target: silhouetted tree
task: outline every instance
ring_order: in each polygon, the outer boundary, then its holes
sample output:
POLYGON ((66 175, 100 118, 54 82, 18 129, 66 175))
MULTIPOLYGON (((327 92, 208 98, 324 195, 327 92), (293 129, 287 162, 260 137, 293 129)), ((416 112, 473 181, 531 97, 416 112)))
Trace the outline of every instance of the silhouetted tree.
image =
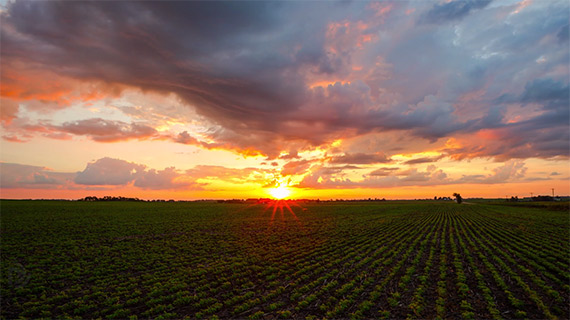
POLYGON ((460 194, 459 193, 455 193, 452 195, 456 198, 456 202, 459 204, 463 203, 462 202, 462 198, 460 194))

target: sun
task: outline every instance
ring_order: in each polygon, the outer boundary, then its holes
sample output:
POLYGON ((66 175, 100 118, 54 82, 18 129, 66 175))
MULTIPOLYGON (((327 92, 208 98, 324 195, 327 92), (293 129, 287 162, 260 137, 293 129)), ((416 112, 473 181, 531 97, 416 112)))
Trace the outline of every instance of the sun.
POLYGON ((279 186, 269 190, 269 192, 273 198, 278 199, 283 199, 287 197, 291 194, 291 192, 287 187, 283 186, 279 186))

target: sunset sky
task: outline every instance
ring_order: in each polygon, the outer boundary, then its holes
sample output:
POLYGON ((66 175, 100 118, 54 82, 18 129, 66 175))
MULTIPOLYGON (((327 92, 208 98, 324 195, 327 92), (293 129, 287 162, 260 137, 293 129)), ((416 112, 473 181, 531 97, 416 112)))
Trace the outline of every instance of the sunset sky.
POLYGON ((472 0, 464 1, 299 1, 197 2, 63 1, 0 1, 1 114, 0 171, 1 198, 76 198, 107 195, 156 199, 205 199, 267 197, 275 186, 289 187, 292 198, 377 198, 396 199, 431 198, 459 192, 464 197, 528 197, 531 193, 567 195, 570 191, 569 8, 568 0, 472 0))

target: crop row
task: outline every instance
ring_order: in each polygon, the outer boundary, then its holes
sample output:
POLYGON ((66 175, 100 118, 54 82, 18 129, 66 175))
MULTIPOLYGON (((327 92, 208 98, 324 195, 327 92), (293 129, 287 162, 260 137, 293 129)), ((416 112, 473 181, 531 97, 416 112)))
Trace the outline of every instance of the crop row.
POLYGON ((310 204, 303 208, 291 207, 294 215, 286 209, 274 215, 271 207, 224 204, 154 204, 148 207, 136 204, 49 203, 39 208, 34 203, 20 202, 3 206, 1 237, 2 316, 8 318, 26 317, 191 318, 370 318, 447 318, 459 315, 463 318, 569 318, 569 244, 549 236, 548 230, 560 235, 569 230, 564 215, 537 209, 508 207, 503 214, 498 206, 453 204, 430 202, 351 204, 310 204))

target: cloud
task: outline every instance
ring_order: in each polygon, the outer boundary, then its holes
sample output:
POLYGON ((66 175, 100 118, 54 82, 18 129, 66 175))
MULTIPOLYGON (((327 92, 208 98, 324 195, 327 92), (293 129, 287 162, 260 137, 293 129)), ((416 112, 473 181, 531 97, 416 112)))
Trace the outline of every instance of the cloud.
POLYGON ((149 190, 204 190, 210 182, 226 182, 240 185, 247 183, 262 185, 267 183, 267 174, 276 174, 276 170, 265 170, 253 168, 231 168, 216 166, 199 165, 187 170, 179 170, 172 166, 161 170, 149 168, 145 165, 114 158, 105 157, 87 164, 84 170, 79 172, 57 172, 44 167, 0 162, 0 188, 48 189, 85 190, 106 190, 110 187, 119 188, 133 186, 140 189, 149 190))
POLYGON ((324 189, 347 188, 382 188, 412 186, 431 186, 465 184, 497 184, 521 181, 530 181, 526 176, 527 168, 522 160, 510 160, 505 162, 501 165, 492 169, 490 173, 486 175, 482 174, 466 175, 457 178, 451 177, 443 170, 434 165, 430 165, 423 170, 416 168, 411 168, 403 170, 396 168, 380 168, 369 173, 363 176, 362 180, 352 180, 346 177, 341 170, 329 170, 325 167, 318 168, 307 175, 304 178, 296 187, 303 188, 324 189))
POLYGON ((207 165, 198 165, 191 169, 185 171, 185 175, 192 178, 193 180, 206 179, 210 179, 218 182, 222 181, 237 184, 242 184, 246 182, 261 184, 266 184, 268 180, 264 177, 266 172, 274 172, 272 171, 249 167, 247 168, 230 168, 221 166, 207 165))
POLYGON ((421 20, 426 23, 440 23, 460 19, 468 15, 472 10, 481 9, 487 6, 492 0, 455 0, 436 4, 427 12, 423 16, 421 20))
POLYGON ((159 190, 168 189, 180 189, 192 186, 192 189, 198 189, 200 185, 196 183, 181 173, 173 167, 169 167, 161 170, 150 169, 137 176, 134 186, 146 189, 161 189, 159 190))
POLYGON ((557 34, 557 38, 558 38, 560 42, 568 42, 569 38, 569 31, 570 25, 568 24, 566 25, 561 27, 559 32, 557 34))
POLYGON ((482 175, 465 175, 461 178, 456 181, 456 183, 470 183, 493 184, 502 183, 520 180, 525 177, 527 169, 525 165, 524 161, 518 160, 509 160, 501 166, 492 169, 492 173, 486 176, 482 175))
MULTIPOLYGON (((37 109, 39 105, 28 102, 35 101, 41 101, 41 107, 47 107, 54 110, 64 108, 74 103, 84 103, 91 102, 109 95, 113 95, 118 92, 99 82, 93 82, 79 81, 45 68, 38 67, 38 65, 22 63, 21 59, 9 59, 2 64, 2 72, 0 76, 3 85, 0 91, 0 95, 6 99, 10 99, 21 103, 25 103, 32 109, 37 109)), ((1 52, 3 57, 12 57, 12 48, 5 48, 1 52)), ((2 34, 6 34, 4 28, 2 34)))
POLYGON ((408 165, 418 164, 429 163, 438 161, 442 157, 420 157, 422 158, 418 158, 405 161, 405 162, 402 163, 408 165))
POLYGON ((316 189, 329 188, 350 188, 355 187, 354 183, 349 179, 342 176, 342 169, 325 167, 320 166, 313 168, 310 173, 304 176, 302 180, 297 184, 293 187, 302 188, 316 189))
POLYGON ((371 176, 387 176, 392 175, 397 171, 400 169, 396 167, 391 168, 385 167, 374 170, 368 174, 371 176))
POLYGON ((133 181, 137 176, 139 174, 145 170, 145 166, 122 160, 105 157, 94 162, 88 163, 85 169, 77 174, 75 178, 75 183, 83 185, 125 185, 133 181))
POLYGON ((70 122, 66 122, 61 125, 52 127, 53 129, 76 135, 83 135, 88 137, 95 141, 102 142, 113 142, 132 139, 144 139, 156 136, 158 132, 153 128, 143 124, 133 123, 129 124, 121 121, 115 121, 98 118, 91 118, 93 119, 82 120, 70 122))
MULTIPOLYGON (((238 144, 234 144, 230 142, 211 142, 201 141, 194 137, 190 135, 187 131, 183 131, 176 136, 170 138, 172 141, 183 144, 199 146, 206 149, 215 149, 230 150, 240 154, 246 157, 249 156, 257 156, 263 153, 255 147, 241 147, 239 143, 238 144)), ((279 152, 276 148, 273 152, 279 152)), ((218 139, 221 140, 227 140, 225 139, 218 139)))
POLYGON ((17 136, 13 135, 3 135, 2 138, 7 141, 12 142, 23 143, 28 141, 27 139, 23 139, 17 136))
POLYGON ((493 129, 481 129, 473 136, 460 136, 455 140, 460 144, 449 148, 445 148, 441 150, 453 159, 457 160, 481 157, 491 157, 499 161, 505 161, 511 159, 522 159, 534 157, 539 158, 547 158, 566 157, 570 156, 570 150, 568 146, 570 142, 570 133, 568 129, 570 125, 570 109, 559 107, 522 121, 502 124, 493 129))
POLYGON ((397 175, 402 176, 404 177, 400 178, 401 181, 410 182, 425 182, 430 180, 430 173, 426 171, 427 172, 420 172, 416 169, 414 168, 402 172, 397 175))
POLYGON ((16 116, 18 112, 19 108, 19 103, 16 101, 12 99, 3 97, 0 97, 0 104, 2 107, 2 112, 0 112, 0 120, 4 123, 9 124, 16 116))
POLYGON ((338 164, 366 164, 387 163, 393 161, 384 154, 382 153, 367 154, 363 153, 356 153, 352 154, 348 153, 343 155, 330 157, 329 163, 338 164))
POLYGON ((416 168, 401 170, 397 168, 383 168, 375 170, 364 176, 363 180, 352 180, 345 176, 342 170, 331 170, 325 167, 320 167, 305 176, 301 182, 295 187, 304 188, 324 189, 345 188, 382 188, 406 186, 419 186, 440 185, 454 183, 443 170, 435 168, 429 168, 424 171, 420 171, 416 168))
POLYGON ((302 160, 298 161, 291 161, 282 166, 281 175, 284 176, 297 175, 305 173, 310 168, 312 161, 306 160, 302 160))
POLYGON ((524 92, 520 98, 520 102, 529 103, 533 102, 538 103, 547 103, 544 105, 546 109, 553 109, 563 107, 568 107, 570 98, 569 96, 570 88, 568 84, 561 81, 556 81, 551 78, 544 78, 540 79, 536 79, 526 84, 524 92))
POLYGON ((507 181, 511 179, 520 179, 524 177, 528 168, 525 165, 524 161, 516 160, 510 160, 503 165, 492 170, 494 173, 485 179, 485 183, 496 183, 503 182, 507 181))
MULTIPOLYGON (((118 108, 137 121, 125 122, 100 118, 71 121, 58 125, 49 122, 51 132, 86 136, 98 142, 156 138, 213 149, 218 148, 276 159, 286 150, 308 149, 326 145, 333 141, 371 134, 400 134, 403 144, 418 140, 425 144, 491 130, 502 130, 510 147, 502 147, 491 141, 463 139, 465 150, 458 156, 495 157, 500 160, 527 155, 538 157, 567 156, 568 152, 561 147, 566 139, 545 139, 568 127, 561 119, 548 128, 541 123, 552 118, 565 119, 561 106, 569 101, 559 95, 568 85, 567 75, 568 47, 559 44, 567 39, 568 3, 534 2, 515 14, 516 5, 486 1, 416 2, 372 5, 364 2, 261 2, 96 2, 23 1, 11 2, 2 14, 0 30, 3 97, 14 102, 1 114, 4 126, 18 117, 18 101, 45 110, 59 110, 74 103, 85 104, 104 96, 116 96, 126 88, 135 88, 153 94, 175 96, 184 106, 175 108, 166 105, 153 108, 118 108), (208 121, 208 131, 202 136, 186 128, 158 137, 158 118, 190 123, 192 117, 177 111, 184 107, 208 121), (540 113, 523 122, 510 117, 523 112, 518 104, 540 105, 540 113), (530 129, 532 141, 525 148, 523 129, 530 129)), ((357 152, 373 153, 384 149, 375 149, 357 152)), ((20 137, 12 132, 6 137, 20 137)))
POLYGON ((273 74, 291 62, 284 55, 273 55, 273 50, 264 50, 267 39, 283 40, 288 36, 278 24, 283 18, 276 14, 283 5, 276 3, 251 4, 238 3, 179 2, 170 4, 150 3, 125 3, 114 7, 103 3, 92 3, 84 5, 41 4, 23 1, 12 3, 3 18, 2 39, 2 55, 5 60, 21 59, 20 52, 34 53, 27 59, 52 70, 57 70, 58 74, 81 80, 97 79, 107 83, 116 83, 164 92, 175 92, 190 104, 197 105, 201 113, 214 118, 226 125, 249 119, 258 126, 267 122, 263 115, 268 111, 266 106, 278 105, 283 110, 292 109, 294 97, 303 90, 301 82, 273 81, 273 74), (34 19, 41 28, 29 26, 28 19, 34 19), (251 48, 251 54, 242 55, 242 48, 251 48), (135 57, 126 52, 139 52, 135 57), (58 17, 67 17, 63 24, 58 17), (137 16, 130 22, 125 18, 137 16), (165 18, 170 23, 161 23, 165 18))
POLYGON ((8 127, 10 134, 4 136, 5 140, 22 142, 30 140, 34 135, 39 134, 48 138, 60 140, 70 140, 75 136, 85 136, 94 141, 107 143, 112 142, 125 141, 134 139, 143 140, 152 138, 157 139, 167 139, 168 137, 161 136, 157 130, 143 123, 128 123, 116 120, 108 120, 100 118, 89 119, 65 122, 61 124, 55 125, 48 120, 41 120, 36 123, 29 123, 23 119, 18 119, 8 127), (21 136, 27 138, 22 140, 21 136))
POLYGON ((201 189, 203 184, 195 182, 196 178, 188 174, 173 167, 169 167, 162 170, 157 170, 152 168, 148 168, 144 165, 113 158, 106 157, 87 164, 86 168, 75 176, 75 183, 79 185, 121 186, 133 184, 136 187, 143 189, 159 190, 176 189, 190 189, 194 190, 201 189))
POLYGON ((290 152, 279 157, 279 159, 288 160, 295 159, 299 159, 300 157, 297 151, 290 151, 290 152))
POLYGON ((190 135, 187 131, 180 132, 177 136, 173 138, 173 141, 179 143, 183 144, 196 145, 200 145, 200 142, 195 138, 190 135))
POLYGON ((55 172, 45 167, 25 165, 21 164, 0 162, 0 184, 1 188, 21 188, 38 189, 36 188, 49 189, 60 188, 69 184, 75 174, 71 173, 65 173, 55 172))
POLYGON ((490 108, 488 115, 475 125, 475 135, 477 139, 459 137, 464 148, 446 150, 452 158, 459 159, 481 157, 492 157, 500 161, 505 161, 509 159, 521 159, 533 157, 542 158, 569 157, 570 153, 568 146, 570 142, 570 111, 568 107, 570 103, 570 88, 568 84, 551 78, 541 78, 526 82, 524 89, 520 95, 503 95, 495 101, 523 106, 531 105, 539 108, 533 112, 527 110, 520 115, 518 121, 505 121, 507 111, 505 107, 490 108))
MULTIPOLYGON (((366 95, 370 89, 363 81, 357 81, 344 85, 336 85, 323 89, 324 95, 309 89, 304 80, 307 76, 303 70, 313 70, 315 75, 337 73, 346 68, 350 53, 344 53, 332 58, 326 47, 327 30, 318 30, 324 21, 317 19, 302 28, 288 26, 286 13, 307 14, 325 9, 337 12, 330 17, 344 13, 345 8, 325 3, 317 3, 301 7, 285 3, 268 3, 252 5, 245 3, 209 3, 181 2, 168 5, 149 2, 137 3, 124 3, 119 6, 109 6, 103 3, 88 3, 89 10, 75 4, 60 6, 55 3, 22 2, 12 3, 3 25, 4 59, 16 59, 16 52, 28 52, 27 59, 60 75, 84 81, 95 79, 104 83, 115 83, 163 92, 174 92, 189 104, 195 106, 200 113, 223 127, 223 133, 215 136, 220 146, 247 149, 257 146, 267 154, 274 154, 281 150, 270 150, 292 140, 304 140, 316 145, 338 136, 337 130, 361 128, 367 132, 374 128, 407 129, 423 125, 422 122, 403 120, 399 111, 392 114, 373 113, 366 110, 374 107, 366 95), (134 25, 125 23, 124 17, 133 17, 132 12, 147 12, 133 20, 134 25), (77 26, 71 29, 51 17, 68 16, 67 24, 77 26), (301 45, 301 49, 292 57, 283 49, 301 45), (315 38, 305 39, 306 27, 315 28, 315 38), (43 28, 29 27, 26 20, 43 24, 43 28), (62 35, 55 42, 45 32, 62 35), (136 57, 125 55, 132 51, 140 52, 136 57), (316 127, 312 115, 320 117, 316 127), (376 119, 363 127, 365 119, 376 119), (165 18, 170 24, 157 24, 165 18), (399 125, 386 125, 396 119, 399 125), (350 110, 361 104, 362 110, 350 110), (229 28, 229 20, 237 24, 229 28), (183 33, 179 30, 193 30, 183 33)), ((364 21, 355 23, 347 22, 350 28, 357 33, 368 27, 364 21)), ((331 37, 336 38, 341 36, 339 28, 331 37)))

